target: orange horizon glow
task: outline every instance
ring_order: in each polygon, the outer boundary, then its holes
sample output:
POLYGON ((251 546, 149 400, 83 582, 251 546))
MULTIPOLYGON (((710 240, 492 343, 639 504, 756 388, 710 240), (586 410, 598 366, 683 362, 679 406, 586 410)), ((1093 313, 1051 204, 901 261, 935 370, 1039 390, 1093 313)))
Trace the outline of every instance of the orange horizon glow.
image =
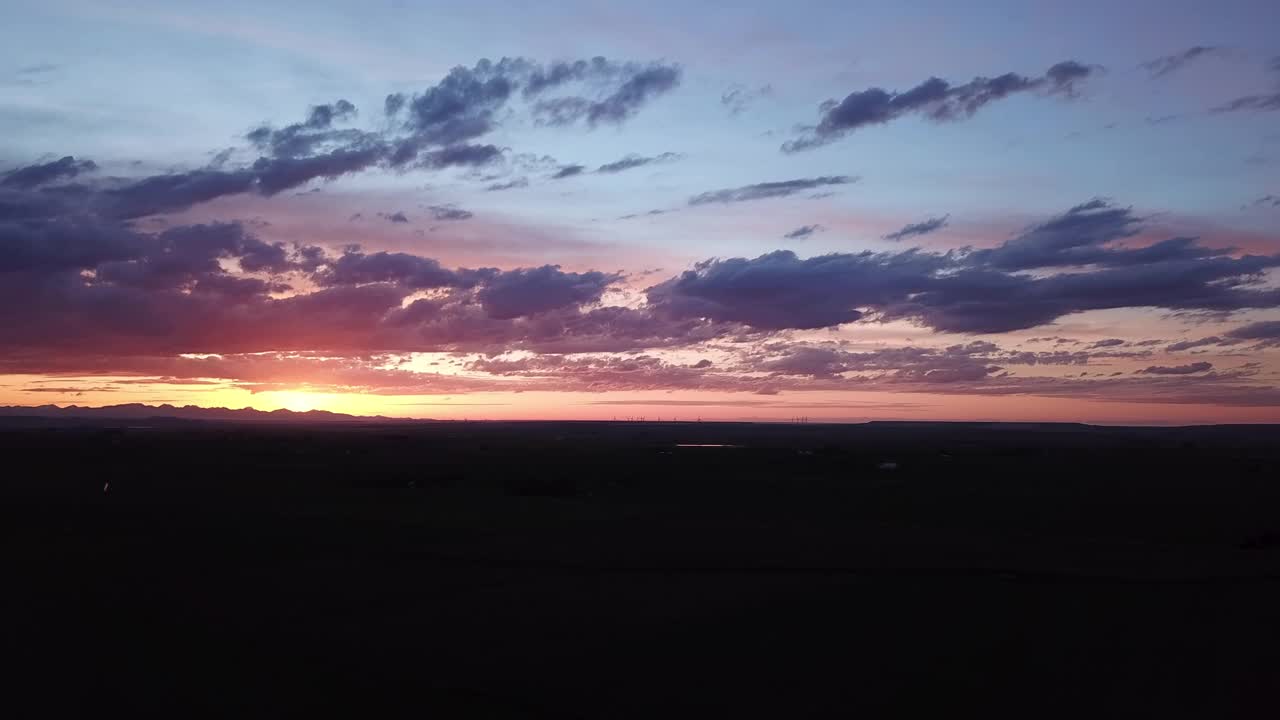
POLYGON ((811 422, 863 422, 880 420, 978 422, 1071 422, 1130 425, 1280 423, 1280 411, 1266 407, 1226 407, 1173 403, 1161 404, 1018 396, 993 397, 923 393, 791 391, 774 396, 700 392, 598 393, 563 392, 475 393, 464 395, 385 395, 294 390, 252 392, 234 387, 209 390, 124 393, 86 391, 32 400, 31 394, 4 387, 0 389, 0 405, 28 406, 43 405, 98 407, 131 403, 237 409, 307 411, 318 410, 351 415, 444 420, 600 421, 638 419, 668 421, 786 422, 805 416, 811 422))

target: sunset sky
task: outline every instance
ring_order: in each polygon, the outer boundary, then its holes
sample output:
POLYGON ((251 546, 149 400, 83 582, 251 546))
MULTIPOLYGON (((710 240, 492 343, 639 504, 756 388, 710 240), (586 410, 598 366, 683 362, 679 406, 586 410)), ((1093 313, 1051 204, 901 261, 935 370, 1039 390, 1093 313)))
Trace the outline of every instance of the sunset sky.
POLYGON ((728 11, 688 2, 229 2, 8 0, 0 43, 0 405, 163 403, 442 418, 1055 420, 1112 423, 1280 422, 1280 4, 1271 0, 804 2, 740 2, 728 11))

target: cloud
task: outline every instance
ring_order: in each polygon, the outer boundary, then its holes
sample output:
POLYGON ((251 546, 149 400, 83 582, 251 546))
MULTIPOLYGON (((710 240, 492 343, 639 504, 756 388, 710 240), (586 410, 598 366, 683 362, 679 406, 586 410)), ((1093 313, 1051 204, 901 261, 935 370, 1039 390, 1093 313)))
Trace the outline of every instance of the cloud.
POLYGON ((386 217, 388 221, 395 223, 407 223, 410 221, 403 212, 399 211, 386 217))
POLYGON ((389 118, 398 115, 407 102, 406 96, 401 93, 393 93, 386 96, 384 102, 384 114, 389 118))
POLYGON ((648 100, 666 93, 678 86, 681 78, 681 69, 674 65, 653 64, 642 68, 633 65, 621 66, 614 74, 625 79, 612 92, 597 100, 593 100, 580 96, 559 97, 538 101, 533 108, 535 117, 544 124, 556 126, 570 125, 584 119, 589 127, 594 127, 602 123, 619 124, 634 115, 648 100))
POLYGON ((783 143, 782 150, 789 153, 810 149, 833 142, 852 132, 872 125, 885 124, 904 116, 917 113, 934 122, 958 121, 970 117, 987 105, 1015 94, 1035 91, 1047 96, 1075 97, 1078 93, 1078 84, 1101 71, 1098 66, 1088 66, 1072 60, 1053 65, 1043 76, 1030 77, 1009 73, 993 78, 978 77, 962 85, 954 85, 935 76, 904 92, 892 92, 876 87, 852 93, 840 101, 828 100, 820 108, 822 114, 818 125, 806 130, 799 138, 783 143))
POLYGON ((1094 265, 1134 265, 1164 260, 1193 259, 1227 254, 1227 251, 1199 246, 1193 238, 1172 238, 1141 249, 1118 249, 1111 244, 1138 235, 1145 220, 1128 208, 1116 207, 1106 200, 1095 198, 1041 224, 1030 227, 1014 238, 995 248, 977 251, 970 255, 970 264, 988 266, 1006 270, 1023 270, 1050 267, 1094 265))
POLYGON ((1142 63, 1139 67, 1147 71, 1152 79, 1163 77, 1179 70, 1192 62, 1205 57, 1224 56, 1226 51, 1222 47, 1208 46, 1194 46, 1179 53, 1158 58, 1142 63))
POLYGON ((37 64, 28 65, 21 67, 17 70, 17 74, 25 76, 36 75, 41 75, 55 72, 60 69, 60 66, 50 63, 35 63, 37 64))
POLYGON ((103 191, 102 198, 111 214, 125 219, 180 210, 224 196, 246 193, 252 190, 257 179, 255 171, 246 169, 230 171, 214 170, 200 170, 147 177, 124 186, 103 191))
POLYGON ((1195 340, 1189 340, 1173 343, 1164 348, 1169 352, 1177 352, 1212 345, 1217 345, 1223 342, 1222 338, 1218 336, 1212 336, 1195 340))
POLYGON ((731 116, 736 116, 744 112, 760 98, 772 96, 773 92, 772 86, 767 84, 753 90, 741 85, 735 84, 726 89, 722 94, 720 100, 722 106, 726 108, 731 116))
POLYGON ((1213 366, 1210 362, 1197 362, 1189 364, 1177 366, 1151 366, 1139 371, 1140 373, 1158 375, 1187 375, 1206 372, 1212 370, 1213 366))
POLYGON ((784 234, 783 239, 799 240, 807 238, 812 235, 825 229, 822 225, 814 224, 812 225, 805 225, 784 234))
POLYGON ((520 177, 506 182, 494 183, 486 186, 485 190, 491 192, 508 190, 528 187, 530 181, 525 177, 520 177))
POLYGON ((940 217, 930 218, 922 222, 909 224, 894 232, 884 235, 882 239, 893 241, 900 241, 907 238, 929 234, 946 227, 950 216, 945 215, 940 217))
POLYGON ((55 161, 18 168, 0 175, 0 187, 23 189, 29 189, 56 181, 73 179, 82 173, 93 172, 98 166, 91 160, 77 160, 72 156, 67 155, 55 161))
POLYGON ((675 161, 683 157, 680 153, 665 152, 657 156, 648 157, 631 154, 619 160, 599 166, 595 172, 599 173, 617 173, 651 164, 675 161))
POLYGON ((1280 110, 1280 93, 1243 96, 1223 105, 1211 108, 1210 112, 1217 114, 1247 111, 1268 112, 1280 110))
POLYGON ((449 205, 442 205, 438 206, 427 206, 432 213, 433 219, 440 221, 458 221, 471 219, 474 215, 472 212, 449 205))
POLYGON ((1242 208, 1243 209, 1247 209, 1251 207, 1280 207, 1280 196, 1270 195, 1265 195, 1255 200, 1242 208))
POLYGON ((866 306, 891 302, 927 285, 934 272, 950 264, 946 257, 912 252, 895 255, 865 253, 824 255, 803 260, 790 251, 780 250, 750 260, 741 258, 704 261, 685 273, 646 290, 649 302, 661 312, 680 318, 700 317, 718 321, 740 322, 761 329, 813 329, 853 322, 863 317, 866 306))
POLYGON ((1233 257, 1228 250, 1202 247, 1193 238, 1174 238, 1136 249, 1110 246, 1112 241, 1133 236, 1141 223, 1129 210, 1092 200, 993 248, 975 251, 832 254, 802 260, 788 250, 750 258, 711 259, 647 291, 650 304, 677 317, 739 322, 763 329, 810 329, 853 322, 869 314, 881 320, 907 319, 942 332, 997 333, 1038 326, 1077 312, 1130 307, 1155 307, 1176 310, 1223 312, 1252 308, 1280 308, 1280 292, 1262 282, 1263 272, 1280 266, 1280 255, 1233 257))
MULTIPOLYGON (((610 304, 628 277, 594 270, 568 272, 555 264, 511 269, 447 267, 438 260, 407 252, 367 252, 353 246, 336 253, 319 247, 266 241, 238 222, 182 225, 158 231, 98 209, 112 206, 91 191, 0 188, 0 372, 112 371, 177 378, 237 378, 237 387, 259 391, 302 382, 372 392, 429 392, 520 387, 598 392, 613 389, 700 389, 758 393, 849 389, 1141 399, 1148 392, 1154 402, 1218 402, 1248 406, 1278 402, 1276 390, 1245 383, 1246 369, 1172 375, 1127 369, 1123 382, 1023 375, 1036 367, 1083 366, 1152 355, 1114 338, 1062 351, 1024 352, 980 340, 939 348, 879 348, 857 352, 839 344, 791 343, 788 331, 899 319, 941 331, 994 333, 1046 324, 1077 311, 1129 307, 1218 312, 1280 306, 1280 293, 1264 279, 1280 258, 1204 249, 1194 240, 1136 248, 1125 245, 1144 221, 1130 210, 1098 199, 1069 209, 985 250, 836 253, 806 259, 785 250, 750 258, 709 259, 653 285, 620 305, 610 304), (372 355, 418 351, 477 354, 489 361, 494 377, 456 377, 389 370, 395 360, 372 355), (678 363, 638 354, 662 348, 683 349, 678 363), (692 361, 707 351, 716 352, 714 365, 692 361), (180 353, 219 354, 206 360, 176 357, 180 353), (624 357, 573 357, 600 353, 629 353, 624 357), (315 353, 309 360, 287 354, 315 353)), ((1280 323, 1265 320, 1222 333, 1224 344, 1251 341, 1251 349, 1280 341, 1280 323)))
POLYGON ((689 198, 688 204, 692 206, 707 204, 741 202, 788 196, 804 191, 825 186, 850 184, 857 182, 860 178, 848 176, 821 176, 821 177, 798 179, 785 181, 760 183, 739 187, 705 192, 689 198))
POLYGON ((413 290, 457 286, 467 284, 458 273, 442 268, 438 261, 405 253, 380 252, 368 254, 357 251, 347 251, 340 256, 326 262, 327 267, 315 275, 315 279, 321 286, 346 286, 379 283, 394 283, 413 290))
POLYGON ((292 124, 278 130, 264 124, 250 131, 244 137, 260 150, 274 157, 297 157, 315 154, 324 146, 332 147, 368 141, 372 135, 358 130, 332 130, 333 123, 353 119, 357 113, 355 106, 347 100, 341 99, 331 104, 314 105, 310 108, 304 121, 292 124))
POLYGON ((370 168, 383 158, 383 151, 379 146, 360 148, 341 148, 321 155, 302 157, 259 158, 252 166, 257 191, 263 195, 270 196, 302 185, 314 179, 333 179, 370 168))
POLYGON ((502 155, 502 150, 494 145, 480 145, 460 144, 450 146, 434 151, 426 153, 419 157, 416 167, 430 169, 441 169, 449 167, 471 167, 482 166, 494 161, 502 155))
POLYGON ((1259 340, 1264 347, 1280 346, 1280 321, 1261 321, 1240 327, 1225 333, 1226 337, 1236 340, 1259 340))
POLYGON ((582 174, 585 170, 584 166, 575 164, 563 166, 556 172, 552 175, 552 179, 562 179, 582 174))
MULTIPOLYGON (((675 86, 679 76, 678 67, 659 64, 620 63, 599 58, 569 65, 568 73, 522 58, 505 58, 497 62, 482 59, 474 67, 455 67, 441 81, 417 94, 389 94, 383 105, 392 127, 376 131, 336 126, 357 117, 355 105, 345 99, 310 107, 302 120, 277 129, 265 123, 246 133, 245 138, 261 155, 253 163, 239 167, 229 166, 230 154, 222 154, 209 167, 127 180, 112 179, 94 185, 73 187, 97 204, 95 210, 125 219, 178 211, 225 196, 247 193, 271 196, 316 180, 328 180, 373 169, 401 171, 483 166, 503 158, 504 148, 474 141, 498 128, 500 112, 511 111, 513 97, 537 97, 571 82, 582 82, 601 93, 598 101, 577 97, 557 99, 585 102, 583 112, 589 123, 620 123, 637 112, 648 100, 675 86)), ((72 178, 95 167, 92 162, 68 157, 54 163, 17 169, 0 179, 0 187, 27 189, 55 180, 72 178)))
MULTIPOLYGON (((1216 114, 1247 111, 1266 112, 1280 111, 1280 92, 1272 92, 1244 96, 1222 105, 1210 109, 1210 112, 1216 114)), ((1280 73, 1280 55, 1268 61, 1267 69, 1274 73, 1280 73)))
POLYGON ((484 286, 476 296, 491 318, 506 319, 525 316, 568 306, 577 306, 597 302, 608 287, 621 279, 620 275, 593 271, 585 273, 567 273, 560 270, 559 266, 548 265, 537 268, 515 270, 503 273, 484 286))
POLYGON ((674 212, 676 210, 652 209, 644 213, 635 213, 619 216, 618 220, 629 220, 644 217, 649 217, 667 214, 667 213, 674 212))

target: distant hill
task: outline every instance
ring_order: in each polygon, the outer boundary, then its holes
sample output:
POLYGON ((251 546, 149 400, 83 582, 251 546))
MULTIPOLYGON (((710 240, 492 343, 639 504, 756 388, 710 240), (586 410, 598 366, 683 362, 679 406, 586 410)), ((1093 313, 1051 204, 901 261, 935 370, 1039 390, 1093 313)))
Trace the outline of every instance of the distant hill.
POLYGON ((0 418, 41 419, 55 421, 168 421, 231 422, 251 424, 379 423, 407 422, 403 419, 380 416, 360 416, 317 410, 298 412, 282 409, 268 412, 254 409, 207 408, 189 405, 180 407, 167 404, 153 406, 134 403, 100 407, 84 407, 73 405, 62 407, 55 405, 0 407, 0 418))

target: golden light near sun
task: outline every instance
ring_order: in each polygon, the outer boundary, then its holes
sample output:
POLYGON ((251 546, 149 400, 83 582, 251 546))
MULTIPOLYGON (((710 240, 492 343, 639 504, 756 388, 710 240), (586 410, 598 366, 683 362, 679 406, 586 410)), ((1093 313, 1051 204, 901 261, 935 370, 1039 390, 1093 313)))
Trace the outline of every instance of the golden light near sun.
POLYGON ((324 397, 320 394, 303 391, 274 391, 269 393, 269 403, 281 408, 296 412, 305 412, 318 409, 324 409, 324 397))

